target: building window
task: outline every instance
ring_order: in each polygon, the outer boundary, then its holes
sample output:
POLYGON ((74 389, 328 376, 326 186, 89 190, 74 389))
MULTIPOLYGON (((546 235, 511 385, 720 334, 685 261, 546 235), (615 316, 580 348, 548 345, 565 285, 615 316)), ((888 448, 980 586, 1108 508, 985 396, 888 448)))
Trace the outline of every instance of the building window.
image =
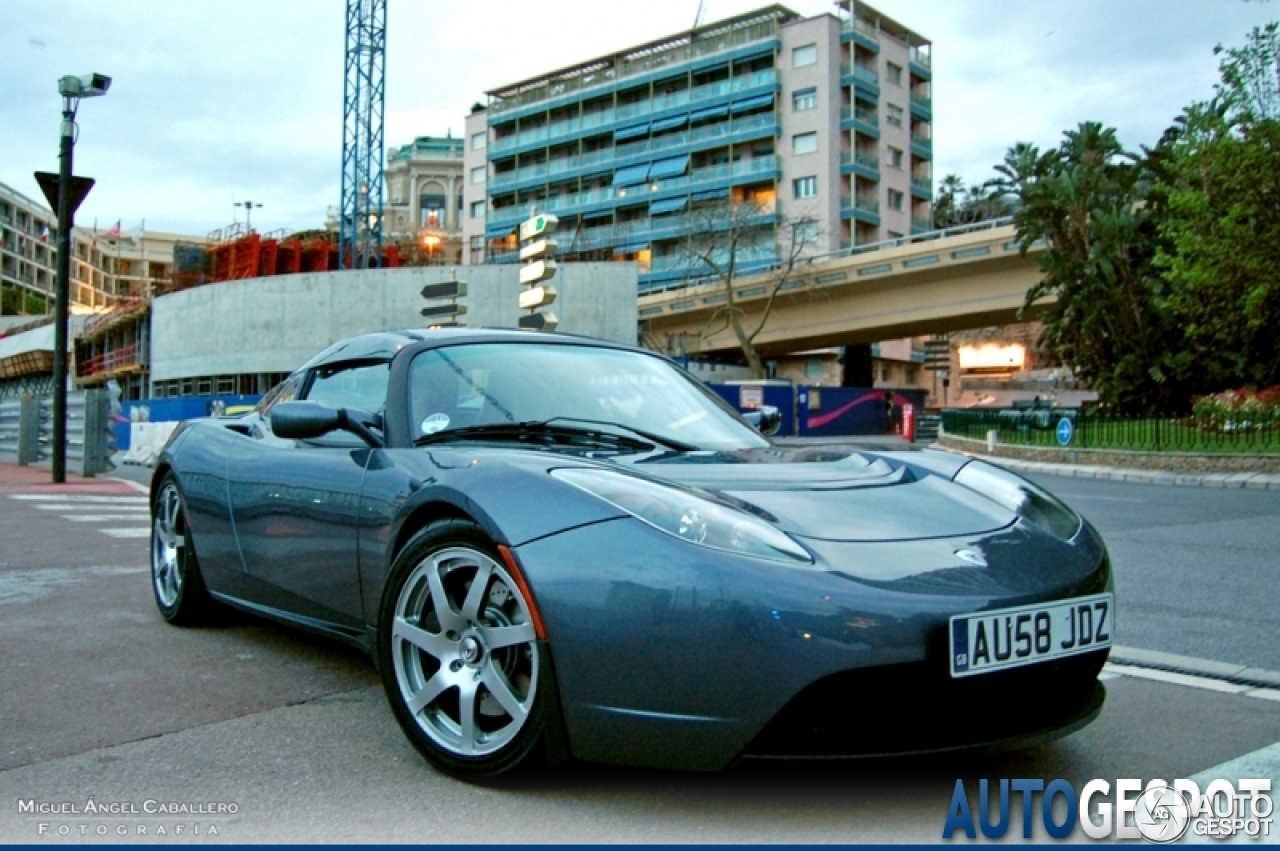
POLYGON ((793 232, 795 245, 806 245, 816 243, 818 238, 818 223, 813 220, 806 219, 795 224, 793 232))
POLYGON ((888 207, 893 210, 898 211, 902 211, 904 207, 904 193, 898 190, 893 189, 889 189, 887 195, 888 207))
POLYGON ((483 201, 478 201, 472 202, 470 209, 470 218, 481 218, 485 216, 485 202, 483 201))
POLYGON ((798 68, 816 64, 818 60, 817 49, 816 43, 794 48, 792 67, 798 68))
POLYGON ((792 97, 793 107, 793 111, 797 112, 815 109, 817 105, 817 90, 813 87, 794 91, 792 97))
POLYGON ((887 111, 886 119, 887 123, 897 127, 903 127, 904 111, 902 107, 890 103, 886 105, 887 111))
POLYGON ((482 150, 486 148, 487 142, 487 132, 480 132, 472 135, 471 140, 471 146, 473 150, 482 150))
POLYGON ((793 154, 799 155, 813 153, 817 151, 818 147, 817 132, 809 132, 793 135, 793 154))
POLYGON ((900 86, 902 85, 903 75, 903 68, 892 62, 888 62, 886 66, 886 76, 889 83, 900 86))
POLYGON ((821 379, 824 375, 824 363, 822 359, 816 358, 807 358, 805 365, 805 378, 810 379, 821 379))
POLYGON ((486 166, 480 166, 472 169, 471 172, 471 183, 474 184, 484 183, 486 178, 486 166))
POLYGON ((815 197, 817 194, 817 180, 816 176, 808 176, 799 178, 793 180, 793 194, 795 199, 801 199, 815 197))
POLYGON ((889 166, 896 168, 903 168, 904 152, 900 149, 890 146, 887 148, 887 158, 889 166))

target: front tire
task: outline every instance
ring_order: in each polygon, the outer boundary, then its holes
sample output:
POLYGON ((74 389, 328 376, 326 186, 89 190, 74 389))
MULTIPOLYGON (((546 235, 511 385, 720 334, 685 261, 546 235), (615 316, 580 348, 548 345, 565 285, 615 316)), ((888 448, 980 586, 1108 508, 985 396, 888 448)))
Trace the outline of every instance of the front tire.
POLYGON ((152 507, 151 560, 152 588, 157 605, 164 619, 174 625, 186 626, 202 624, 211 620, 216 605, 208 593, 200 573, 187 520, 185 503, 175 477, 170 471, 162 480, 152 507))
POLYGON ((470 520, 451 519, 434 522, 417 534, 397 556, 383 596, 378 627, 378 659, 385 690, 398 722, 414 746, 438 769, 466 781, 480 781, 508 772, 524 762, 541 742, 555 704, 547 654, 536 633, 529 601, 502 562, 492 542, 470 520))

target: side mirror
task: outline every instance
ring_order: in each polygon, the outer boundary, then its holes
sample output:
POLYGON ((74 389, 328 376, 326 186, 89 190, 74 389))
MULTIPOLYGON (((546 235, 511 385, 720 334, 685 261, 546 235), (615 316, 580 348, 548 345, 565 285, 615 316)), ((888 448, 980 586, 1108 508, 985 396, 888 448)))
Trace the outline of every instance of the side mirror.
POLYGON ((272 408, 270 418, 272 431, 277 437, 293 439, 314 439, 337 430, 343 430, 353 433, 373 447, 381 447, 383 442, 379 436, 370 430, 370 426, 381 428, 381 417, 354 409, 334 409, 317 402, 307 401, 280 402, 272 408))
POLYGON ((270 418, 272 432, 278 437, 294 439, 310 439, 317 438, 339 429, 341 425, 340 411, 316 402, 304 401, 289 401, 279 403, 272 408, 270 418))
POLYGON ((759 432, 768 436, 775 435, 781 427, 782 419, 781 412, 777 407, 769 405, 762 405, 759 409, 742 414, 744 419, 759 432))

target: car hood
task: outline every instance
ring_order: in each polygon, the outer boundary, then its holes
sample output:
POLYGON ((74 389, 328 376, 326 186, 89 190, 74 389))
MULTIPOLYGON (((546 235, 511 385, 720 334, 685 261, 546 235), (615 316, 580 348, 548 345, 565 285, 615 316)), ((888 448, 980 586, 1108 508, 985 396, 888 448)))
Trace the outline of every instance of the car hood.
POLYGON ((776 447, 756 450, 683 453, 650 460, 640 466, 647 473, 686 486, 702 489, 745 504, 771 517, 781 529, 796 536, 833 541, 889 541, 962 536, 985 533, 1007 527, 1016 521, 1016 513, 946 478, 902 462, 862 452, 824 449, 791 449, 776 447))

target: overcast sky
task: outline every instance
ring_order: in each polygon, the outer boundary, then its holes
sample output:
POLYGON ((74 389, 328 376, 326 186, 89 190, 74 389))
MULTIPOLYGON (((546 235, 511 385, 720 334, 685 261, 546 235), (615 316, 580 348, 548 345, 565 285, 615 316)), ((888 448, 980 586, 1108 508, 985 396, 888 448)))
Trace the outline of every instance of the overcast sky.
MULTIPOLYGON (((235 200, 262 202, 253 219, 260 230, 318 227, 340 192, 344 0, 219 0, 215 3, 132 0, 0 0, 0 182, 38 199, 33 170, 57 171, 58 76, 98 71, 115 78, 109 96, 81 104, 75 172, 98 180, 77 218, 81 225, 137 227, 201 235, 233 221, 235 200)), ((1013 142, 1054 145, 1064 129, 1094 119, 1117 127, 1126 147, 1153 143, 1186 103, 1209 97, 1218 75, 1214 44, 1240 45, 1251 28, 1280 16, 1280 2, 1219 0, 880 0, 877 8, 933 41, 935 178, 954 172, 971 182, 985 180, 1013 142)), ((489 89, 686 29, 694 23, 698 0, 567 0, 464 2, 389 0, 386 118, 386 144, 400 145, 422 135, 460 134, 469 107, 489 89)), ((761 0, 707 0, 708 22, 765 5, 761 0)), ((785 5, 806 16, 834 10, 827 0, 796 0, 785 5)))

